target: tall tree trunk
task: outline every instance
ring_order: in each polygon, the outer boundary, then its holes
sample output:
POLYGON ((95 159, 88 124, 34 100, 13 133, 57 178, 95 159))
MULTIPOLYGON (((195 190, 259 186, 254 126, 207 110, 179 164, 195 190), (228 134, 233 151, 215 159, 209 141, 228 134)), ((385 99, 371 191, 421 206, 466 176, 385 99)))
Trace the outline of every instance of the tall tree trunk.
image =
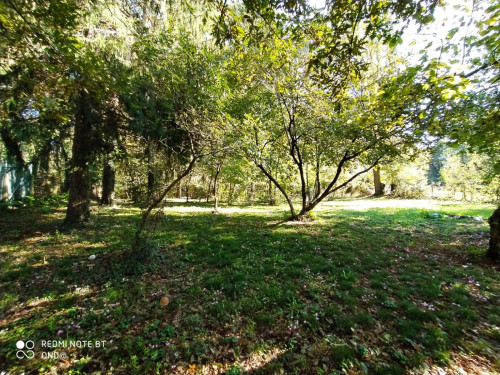
POLYGON ((178 183, 176 190, 176 196, 179 200, 182 196, 182 186, 179 184, 178 183))
POLYGON ((153 172, 152 171, 148 171, 147 180, 147 194, 148 200, 151 199, 154 189, 155 177, 153 172))
MULTIPOLYGON (((50 194, 53 187, 49 179, 50 165, 50 157, 52 149, 52 144, 49 140, 45 145, 40 152, 36 162, 34 164, 33 171, 34 171, 33 175, 36 175, 36 186, 37 194, 41 197, 46 196, 50 194)), ((58 168, 59 164, 57 160, 58 168)))
POLYGON ((115 177, 116 169, 114 163, 112 159, 106 159, 104 165, 102 179, 102 190, 101 205, 112 205, 114 200, 115 181, 115 177))
POLYGON ((92 138, 92 103, 89 93, 82 89, 79 94, 75 119, 75 125, 72 149, 72 166, 71 175, 69 183, 69 199, 66 213, 66 217, 63 224, 65 226, 77 224, 87 220, 90 216, 90 197, 89 174, 89 168, 88 164, 91 156, 92 138))
POLYGON ((253 199, 255 195, 255 183, 253 180, 250 184, 250 188, 248 192, 248 199, 251 205, 252 203, 253 205, 253 199))
POLYGON ((384 193, 385 183, 384 185, 381 181, 380 173, 380 169, 381 168, 377 167, 373 169, 374 186, 375 190, 374 196, 382 196, 384 193))
POLYGON ((490 227, 490 235, 489 246, 486 254, 489 258, 496 259, 500 259, 500 206, 493 212, 492 216, 488 220, 490 227))
POLYGON ((218 162, 216 168, 216 172, 213 178, 213 185, 212 194, 214 201, 214 213, 218 213, 218 203, 219 199, 218 194, 218 178, 220 174, 222 167, 222 162, 218 162))
POLYGON ((154 159, 153 150, 153 145, 149 143, 146 150, 148 166, 147 183, 147 195, 148 201, 150 200, 154 190, 155 181, 155 177, 153 169, 153 157, 154 159))
POLYGON ((306 198, 307 198, 306 202, 309 203, 312 199, 312 195, 309 180, 309 166, 307 163, 305 166, 305 172, 306 190, 306 198))
POLYGON ((208 187, 206 195, 206 202, 208 203, 210 199, 212 191, 212 176, 210 176, 209 184, 208 187))
POLYGON ((217 196, 218 190, 218 178, 222 169, 222 162, 218 162, 217 166, 216 167, 216 172, 214 176, 213 183, 213 189, 212 193, 213 196, 217 196))
POLYGON ((234 185, 230 182, 229 184, 228 197, 228 205, 232 204, 233 196, 234 185))
POLYGON ((315 175, 314 194, 314 199, 315 199, 320 195, 321 191, 320 171, 320 157, 319 148, 316 144, 316 160, 315 175))
POLYGON ((56 147, 55 158, 55 164, 58 171, 59 189, 61 193, 69 192, 70 174, 71 166, 69 162, 69 158, 65 149, 63 145, 59 142, 58 146, 56 147), (62 163, 61 163, 61 155, 62 157, 62 163))
POLYGON ((273 188, 273 184, 271 180, 268 180, 268 187, 269 205, 272 206, 276 205, 276 201, 275 192, 276 187, 273 188), (273 196, 273 191, 274 189, 274 194, 273 196))

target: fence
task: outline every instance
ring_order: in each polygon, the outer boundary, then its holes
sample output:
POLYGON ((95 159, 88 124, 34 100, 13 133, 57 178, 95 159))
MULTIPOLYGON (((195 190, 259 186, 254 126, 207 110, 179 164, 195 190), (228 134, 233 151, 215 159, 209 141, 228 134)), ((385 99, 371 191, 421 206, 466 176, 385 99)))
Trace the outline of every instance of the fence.
POLYGON ((0 201, 9 201, 21 198, 31 194, 32 188, 32 165, 30 164, 21 172, 19 172, 17 166, 6 161, 0 161, 0 201))

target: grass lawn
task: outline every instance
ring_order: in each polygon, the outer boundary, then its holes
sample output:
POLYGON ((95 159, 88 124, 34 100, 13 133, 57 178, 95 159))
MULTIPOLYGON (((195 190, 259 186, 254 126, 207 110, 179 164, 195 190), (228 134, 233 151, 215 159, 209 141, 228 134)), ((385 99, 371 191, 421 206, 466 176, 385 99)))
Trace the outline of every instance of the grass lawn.
POLYGON ((163 215, 156 215, 149 229, 151 239, 143 244, 141 252, 130 255, 129 248, 141 210, 125 204, 118 208, 94 208, 92 220, 84 227, 62 233, 55 230, 65 216, 63 206, 32 207, 0 212, 1 311, 0 320, 0 373, 127 374, 156 373, 189 374, 496 374, 500 368, 500 267, 482 258, 488 241, 488 222, 465 218, 434 217, 433 213, 488 217, 494 209, 493 205, 414 200, 367 199, 326 202, 316 210, 317 220, 311 223, 286 223, 286 207, 246 206, 224 208, 215 216, 208 205, 167 202, 163 215), (41 340, 106 340, 103 348, 41 348, 41 340), (34 340, 34 359, 17 358, 17 340, 34 340), (60 358, 42 358, 42 352, 57 352, 60 358), (166 296, 169 303, 162 307, 159 300, 166 296))

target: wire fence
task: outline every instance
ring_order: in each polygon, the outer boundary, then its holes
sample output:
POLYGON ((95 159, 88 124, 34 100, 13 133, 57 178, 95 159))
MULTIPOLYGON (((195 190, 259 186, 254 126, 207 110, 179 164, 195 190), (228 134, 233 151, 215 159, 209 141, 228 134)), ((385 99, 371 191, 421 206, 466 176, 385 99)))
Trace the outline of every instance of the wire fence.
POLYGON ((21 170, 15 164, 11 164, 6 161, 0 161, 0 201, 10 201, 23 198, 31 193, 32 187, 32 165, 29 165, 21 170))

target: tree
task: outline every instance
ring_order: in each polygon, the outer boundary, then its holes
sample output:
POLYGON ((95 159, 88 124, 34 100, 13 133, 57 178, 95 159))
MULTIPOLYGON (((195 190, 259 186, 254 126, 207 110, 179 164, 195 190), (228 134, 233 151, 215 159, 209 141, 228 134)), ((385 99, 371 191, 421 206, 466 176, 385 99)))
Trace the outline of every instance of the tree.
MULTIPOLYGON (((6 0, 0 6, 0 30, 2 37, 0 43, 0 100, 2 104, 0 110, 0 127, 4 136, 3 140, 9 143, 11 152, 14 146, 23 151, 22 160, 17 152, 17 174, 21 174, 31 164, 35 180, 39 163, 48 149, 55 145, 58 150, 68 129, 67 112, 68 107, 62 98, 65 92, 66 84, 62 64, 74 46, 75 41, 71 34, 78 16, 78 8, 73 1, 52 2, 48 1, 33 2, 29 1, 15 1, 6 0)), ((41 167, 48 164, 46 159, 41 167)))
POLYGON ((337 87, 333 96, 331 88, 315 81, 308 72, 307 42, 275 38, 274 45, 262 50, 252 47, 240 47, 243 56, 240 63, 234 57, 232 71, 237 73, 233 80, 242 84, 235 89, 243 96, 233 98, 233 102, 229 102, 227 111, 230 115, 227 121, 237 143, 245 154, 277 188, 283 195, 289 206, 292 220, 301 219, 319 203, 331 194, 348 185, 352 180, 376 166, 383 157, 390 159, 414 145, 419 139, 416 120, 421 114, 421 109, 414 104, 424 92, 412 82, 417 71, 400 75, 390 66, 384 71, 366 69, 364 76, 350 76, 348 85, 342 90, 337 87), (271 173, 270 162, 277 154, 286 159, 289 171, 294 169, 296 178, 271 173), (298 212, 293 205, 293 184, 298 184, 301 208, 298 212), (329 167, 329 174, 321 175, 325 167, 329 167), (309 194, 311 185, 315 185, 314 194, 309 194), (314 184, 310 183, 310 175, 314 176, 314 184))
POLYGON ((462 150, 462 152, 448 152, 447 158, 445 164, 441 170, 441 174, 446 186, 454 192, 458 191, 462 193, 462 199, 466 200, 468 195, 472 200, 475 195, 479 195, 486 180, 485 168, 488 164, 486 158, 482 155, 471 153, 467 153, 462 150))
MULTIPOLYGON (((45 125, 49 136, 41 136, 41 151, 46 152, 49 145, 60 143, 60 135, 69 133, 64 127, 72 129, 72 142, 71 165, 69 172, 69 200, 64 225, 74 225, 89 217, 89 164, 93 156, 100 151, 103 144, 103 134, 111 132, 106 127, 106 112, 103 104, 108 102, 116 84, 116 59, 114 53, 117 45, 116 30, 103 20, 103 4, 83 3, 70 0, 61 2, 45 1, 38 2, 26 1, 13 2, 9 0, 2 4, 2 25, 8 41, 4 47, 6 54, 4 69, 7 75, 13 76, 16 71, 28 72, 29 90, 24 89, 26 103, 22 112, 23 118, 45 125), (69 104, 50 107, 49 103, 64 99, 69 104), (96 27, 101 21, 105 23, 106 27, 96 27)), ((21 128, 21 121, 16 120, 12 125, 17 129, 21 128)), ((30 140, 29 135, 25 134, 23 140, 30 140)), ((18 83, 25 82, 17 78, 18 83)))
POLYGON ((136 234, 134 247, 140 243, 147 220, 152 210, 160 204, 172 188, 192 171, 198 159, 208 152, 209 147, 213 142, 212 135, 215 130, 214 125, 218 116, 218 88, 216 79, 219 57, 207 46, 198 46, 192 35, 185 30, 179 30, 177 35, 170 35, 166 32, 151 38, 149 42, 137 46, 141 64, 147 63, 143 69, 137 69, 138 75, 131 83, 140 87, 130 90, 133 94, 124 99, 133 129, 142 136, 148 146, 164 153, 164 160, 170 173, 166 184, 155 187, 143 213, 136 234))
MULTIPOLYGON (((460 93, 455 100, 449 101, 445 108, 440 108, 444 114, 440 121, 430 128, 431 132, 440 136, 446 137, 456 144, 463 144, 468 146, 470 151, 486 155, 494 165, 494 175, 498 176, 500 172, 500 90, 499 86, 500 78, 500 51, 498 47, 500 40, 500 25, 498 21, 500 17, 500 4, 493 0, 487 0, 474 3, 475 8, 470 23, 479 33, 465 34, 460 41, 451 42, 458 29, 454 29, 450 31, 446 49, 454 52, 454 56, 461 56, 461 61, 465 67, 465 71, 450 73, 450 64, 444 64, 438 58, 429 62, 430 72, 434 72, 431 84, 440 90, 453 90, 460 93), (435 66, 446 66, 446 71, 441 74, 436 73, 435 66), (449 81, 449 77, 453 77, 453 82, 449 81), (473 18, 476 14, 480 18, 473 18)), ((500 259, 500 206, 489 219, 490 227, 490 241, 486 255, 491 258, 500 259)))

